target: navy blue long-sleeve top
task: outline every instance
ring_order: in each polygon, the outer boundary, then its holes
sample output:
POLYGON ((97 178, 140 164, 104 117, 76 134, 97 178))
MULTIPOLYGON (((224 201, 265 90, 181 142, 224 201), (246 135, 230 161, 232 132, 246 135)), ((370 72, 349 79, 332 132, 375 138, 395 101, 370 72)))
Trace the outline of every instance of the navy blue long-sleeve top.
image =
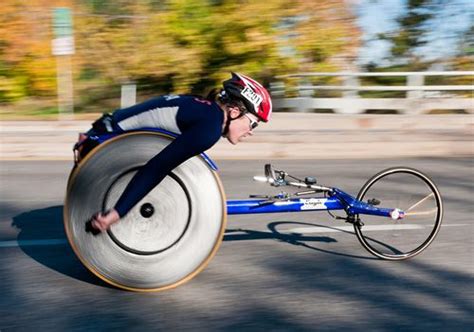
POLYGON ((143 103, 115 111, 112 115, 116 126, 123 131, 152 127, 164 129, 180 135, 138 170, 115 205, 115 209, 121 217, 125 216, 131 209, 157 185, 163 180, 170 171, 188 159, 201 153, 213 146, 221 138, 224 119, 224 113, 216 103, 195 96, 185 95, 170 95, 154 98, 143 103))

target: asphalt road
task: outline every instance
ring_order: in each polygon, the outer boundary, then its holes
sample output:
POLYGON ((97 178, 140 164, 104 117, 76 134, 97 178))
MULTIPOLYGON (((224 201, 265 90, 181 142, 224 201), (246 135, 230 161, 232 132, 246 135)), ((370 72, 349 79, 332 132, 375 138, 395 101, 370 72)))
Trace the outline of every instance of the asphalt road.
MULTIPOLYGON (((10 161, 0 164, 0 331, 31 330, 61 330, 65 331, 94 330, 155 330, 178 331, 184 330, 239 331, 265 330, 278 331, 369 330, 386 331, 439 330, 470 331, 474 329, 474 273, 473 250, 474 171, 472 158, 380 160, 339 160, 275 161, 275 165, 299 176, 315 175, 321 184, 339 187, 354 195, 367 179, 382 168, 398 165, 416 167, 429 174, 438 185, 445 202, 444 224, 434 243, 420 255, 403 263, 378 260, 365 251, 351 232, 288 234, 284 230, 316 226, 344 226, 344 222, 331 220, 325 212, 230 216, 223 244, 215 257, 204 271, 191 281, 173 290, 153 294, 134 293, 109 287, 86 270, 76 258, 66 241, 62 223, 62 204, 71 163, 67 162, 10 161)), ((245 198, 252 193, 269 193, 275 190, 251 181, 252 176, 262 173, 264 161, 217 161, 228 199, 245 198)))

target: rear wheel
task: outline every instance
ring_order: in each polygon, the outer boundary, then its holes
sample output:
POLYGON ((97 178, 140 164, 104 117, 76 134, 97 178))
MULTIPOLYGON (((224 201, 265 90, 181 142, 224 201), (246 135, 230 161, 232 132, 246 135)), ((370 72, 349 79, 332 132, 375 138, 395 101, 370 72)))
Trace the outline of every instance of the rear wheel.
POLYGON ((394 220, 388 217, 368 215, 360 215, 362 223, 354 226, 357 237, 363 246, 371 253, 380 258, 390 260, 402 260, 415 256, 427 248, 434 239, 440 229, 443 213, 442 199, 436 186, 430 178, 418 170, 404 167, 396 167, 382 171, 367 181, 358 194, 357 199, 384 208, 399 209, 405 213, 401 219, 394 220))
POLYGON ((112 225, 109 231, 95 236, 87 232, 85 226, 95 212, 108 210, 113 207, 137 170, 171 142, 172 138, 164 134, 145 132, 137 132, 119 136, 102 144, 89 154, 73 171, 70 177, 64 209, 64 220, 66 233, 72 248, 83 264, 98 277, 115 286, 129 290, 140 291, 158 291, 178 286, 198 274, 207 264, 220 246, 225 228, 226 216, 226 201, 219 177, 200 156, 193 157, 174 169, 162 182, 151 191, 116 224, 112 225))

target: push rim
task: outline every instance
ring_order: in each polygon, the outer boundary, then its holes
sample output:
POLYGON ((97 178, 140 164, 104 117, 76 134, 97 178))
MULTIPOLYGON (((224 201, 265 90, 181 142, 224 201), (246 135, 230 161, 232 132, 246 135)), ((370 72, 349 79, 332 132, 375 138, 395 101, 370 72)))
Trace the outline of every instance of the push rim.
MULTIPOLYGON (((183 226, 179 229, 175 230, 174 238, 165 245, 151 249, 140 248, 126 243, 126 241, 122 240, 119 234, 116 234, 112 228, 106 231, 107 233, 115 244, 124 250, 137 255, 153 255, 168 250, 178 243, 184 235, 189 226, 191 220, 192 208, 191 200, 189 192, 182 180, 175 173, 171 172, 168 176, 178 185, 184 195, 188 211, 186 219, 183 226)), ((155 202, 148 202, 143 204, 140 209, 142 218, 144 220, 153 219, 154 215, 157 215, 156 210, 156 205, 159 204, 159 199, 155 202)), ((138 169, 134 167, 133 169, 126 171, 115 180, 107 191, 104 200, 102 207, 102 211, 107 211, 107 203, 109 195, 119 181, 126 176, 132 176, 138 169)), ((137 220, 137 222, 141 222, 143 220, 137 220)), ((176 220, 172 222, 176 224, 176 220)))

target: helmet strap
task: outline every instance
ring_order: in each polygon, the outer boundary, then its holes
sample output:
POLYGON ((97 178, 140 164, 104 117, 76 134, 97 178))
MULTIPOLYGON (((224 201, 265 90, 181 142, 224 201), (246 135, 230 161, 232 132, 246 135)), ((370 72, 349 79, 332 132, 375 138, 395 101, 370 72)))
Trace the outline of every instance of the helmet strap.
POLYGON ((224 129, 222 133, 222 137, 224 137, 228 134, 230 125, 232 121, 236 120, 242 117, 246 113, 245 111, 241 111, 240 115, 234 118, 233 119, 230 115, 230 112, 227 113, 227 117, 226 122, 224 129))

